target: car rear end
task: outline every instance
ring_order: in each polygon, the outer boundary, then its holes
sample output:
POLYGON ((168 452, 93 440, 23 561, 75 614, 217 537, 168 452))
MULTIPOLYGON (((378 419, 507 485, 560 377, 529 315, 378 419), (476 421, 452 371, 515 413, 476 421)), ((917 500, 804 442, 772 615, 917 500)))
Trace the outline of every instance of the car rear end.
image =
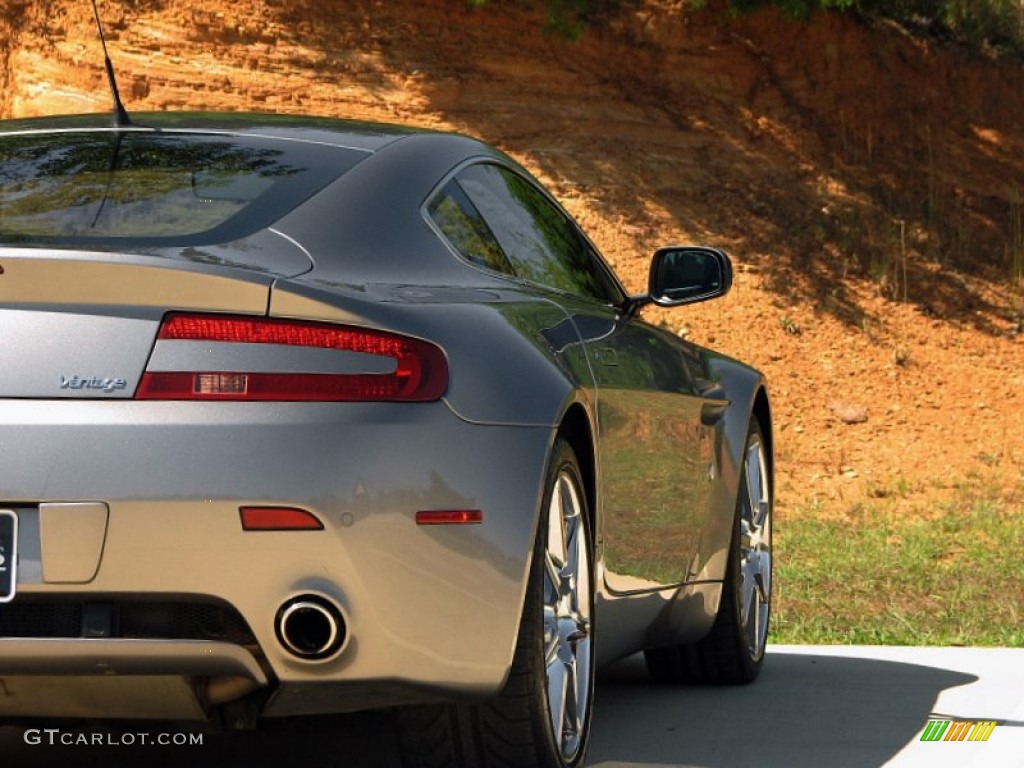
POLYGON ((452 374, 446 342, 422 337, 412 311, 368 312, 370 298, 333 297, 299 317, 270 317, 275 286, 314 267, 301 243, 270 225, 375 150, 219 134, 76 131, 1 136, 0 249, 0 453, 0 671, 7 695, 0 699, 0 718, 83 717, 206 719, 221 705, 243 702, 250 713, 277 716, 343 711, 443 697, 490 694, 500 687, 511 661, 550 427, 475 424, 457 415, 445 398, 452 374))

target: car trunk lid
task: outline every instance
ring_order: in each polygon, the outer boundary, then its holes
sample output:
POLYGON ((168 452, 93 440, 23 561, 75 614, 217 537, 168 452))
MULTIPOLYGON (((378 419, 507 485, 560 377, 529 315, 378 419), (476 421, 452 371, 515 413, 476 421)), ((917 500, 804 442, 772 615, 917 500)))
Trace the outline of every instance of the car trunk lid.
POLYGON ((0 249, 0 361, 0 398, 72 398, 105 399, 132 398, 145 368, 163 315, 169 311, 205 311, 265 315, 274 276, 256 271, 165 258, 121 254, 48 251, 36 249, 0 249))

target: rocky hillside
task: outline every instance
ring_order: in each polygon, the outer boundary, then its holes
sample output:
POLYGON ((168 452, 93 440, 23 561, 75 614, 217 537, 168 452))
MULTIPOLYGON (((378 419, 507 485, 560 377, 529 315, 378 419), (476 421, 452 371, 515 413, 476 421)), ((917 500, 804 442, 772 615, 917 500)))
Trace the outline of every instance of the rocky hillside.
MULTIPOLYGON (((912 36, 898 28, 823 13, 804 25, 768 11, 730 22, 714 9, 693 13, 682 0, 623 1, 618 15, 573 42, 544 33, 542 12, 507 0, 472 11, 463 0, 234 0, 100 2, 110 48, 129 110, 215 109, 310 113, 409 123, 469 132, 503 147, 547 182, 589 231, 631 289, 642 290, 649 252, 676 240, 720 245, 734 254, 739 270, 736 290, 724 302, 650 317, 763 367, 773 382, 780 436, 780 499, 785 509, 848 513, 858 502, 924 510, 967 480, 981 481, 1019 500, 1024 496, 1024 106, 1021 63, 986 59, 975 52, 912 36)), ((90 4, 82 0, 0 1, 0 117, 108 110, 110 101, 90 4)))

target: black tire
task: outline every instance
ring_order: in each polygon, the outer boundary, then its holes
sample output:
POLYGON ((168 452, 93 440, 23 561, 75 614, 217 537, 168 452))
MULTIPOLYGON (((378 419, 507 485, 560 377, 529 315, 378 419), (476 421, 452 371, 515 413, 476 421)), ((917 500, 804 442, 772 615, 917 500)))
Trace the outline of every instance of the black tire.
POLYGON ((579 465, 571 445, 559 438, 554 445, 547 473, 544 498, 531 565, 531 573, 510 676, 503 690, 494 698, 478 704, 434 705, 402 708, 395 712, 398 740, 404 768, 573 768, 583 765, 589 733, 594 681, 593 628, 593 548, 589 528, 587 501, 579 465), (551 679, 563 674, 567 685, 570 665, 576 671, 574 695, 559 704, 559 717, 554 716, 549 691, 551 679), (560 528, 566 541, 564 568, 554 570, 557 545, 550 540, 560 528), (551 526, 550 511, 556 507, 563 510, 560 522, 551 526), (564 654, 573 657, 560 673, 559 660, 564 654), (565 513, 566 503, 575 508, 571 515, 565 513), (556 572, 561 598, 555 594, 556 572), (559 729, 552 724, 557 718, 564 725, 559 729), (574 569, 569 559, 576 553, 574 569))
POLYGON ((727 567, 718 613, 709 633, 697 642, 644 651, 650 675, 659 682, 722 685, 748 684, 757 678, 763 666, 771 602, 771 545, 772 503, 771 475, 761 428, 756 419, 752 419, 748 432, 727 567), (751 462, 757 462, 757 468, 752 468, 751 462))

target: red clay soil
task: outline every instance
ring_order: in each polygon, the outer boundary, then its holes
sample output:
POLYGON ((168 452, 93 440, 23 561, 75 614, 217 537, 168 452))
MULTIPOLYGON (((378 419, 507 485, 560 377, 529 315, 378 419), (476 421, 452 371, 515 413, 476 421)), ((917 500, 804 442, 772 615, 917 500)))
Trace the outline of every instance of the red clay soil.
MULTIPOLYGON (((923 515, 965 483, 1019 503, 1024 496, 1024 114, 1022 64, 911 36, 897 27, 825 13, 802 25, 771 11, 729 22, 716 9, 693 13, 680 1, 621 2, 619 14, 574 42, 543 31, 543 11, 500 0, 473 11, 461 0, 234 0, 137 0, 131 3, 99 3, 128 110, 248 110, 330 115, 452 129, 479 136, 505 149, 544 179, 585 227, 632 291, 643 290, 649 254, 660 244, 695 242, 725 247, 738 264, 736 288, 724 301, 649 317, 758 366, 772 381, 778 437, 778 497, 782 514, 849 514, 866 503, 923 515)), ((110 103, 90 4, 82 0, 0 1, 0 117, 107 111, 110 103)))

